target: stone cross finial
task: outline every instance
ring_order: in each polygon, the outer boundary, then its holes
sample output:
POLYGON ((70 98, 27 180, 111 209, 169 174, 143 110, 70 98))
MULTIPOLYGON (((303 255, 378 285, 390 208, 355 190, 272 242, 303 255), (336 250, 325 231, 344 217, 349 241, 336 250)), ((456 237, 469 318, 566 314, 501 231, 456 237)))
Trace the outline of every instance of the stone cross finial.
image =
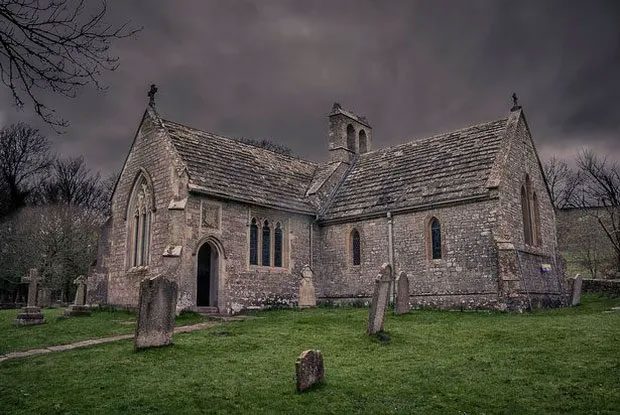
POLYGON ((154 107, 155 105, 155 95, 158 91, 158 89, 155 84, 151 84, 148 94, 147 94, 149 98, 149 106, 154 107))
POLYGON ((518 105, 518 98, 516 93, 514 92, 513 91, 512 98, 513 102, 513 106, 511 109, 511 111, 515 111, 521 109, 521 107, 522 106, 518 105))
POLYGON ((37 287, 40 280, 40 275, 38 269, 34 268, 31 268, 27 276, 22 277, 22 283, 28 283, 28 294, 27 307, 35 307, 36 305, 37 287))
POLYGON ((341 105, 339 103, 335 102, 333 105, 332 110, 332 112, 335 112, 342 109, 341 105))

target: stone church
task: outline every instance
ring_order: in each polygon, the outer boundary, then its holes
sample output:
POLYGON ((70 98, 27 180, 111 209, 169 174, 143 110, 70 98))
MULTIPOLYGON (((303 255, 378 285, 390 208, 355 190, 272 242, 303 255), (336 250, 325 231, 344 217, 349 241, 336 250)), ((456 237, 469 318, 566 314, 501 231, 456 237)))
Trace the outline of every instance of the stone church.
POLYGON ((563 272, 557 250, 555 215, 541 166, 522 108, 515 103, 507 117, 381 149, 368 120, 335 104, 328 116, 328 134, 323 140, 328 162, 316 163, 254 146, 232 138, 198 130, 163 118, 156 111, 153 96, 141 120, 112 197, 111 216, 102 230, 97 261, 89 277, 89 303, 136 307, 140 280, 160 273, 176 279, 179 286, 178 309, 208 310, 224 314, 273 306, 296 306, 303 265, 312 267, 317 300, 324 303, 364 303, 372 296, 374 281, 383 262, 391 264, 396 274, 407 272, 410 282, 410 300, 413 307, 510 309, 514 310, 563 304, 563 272))

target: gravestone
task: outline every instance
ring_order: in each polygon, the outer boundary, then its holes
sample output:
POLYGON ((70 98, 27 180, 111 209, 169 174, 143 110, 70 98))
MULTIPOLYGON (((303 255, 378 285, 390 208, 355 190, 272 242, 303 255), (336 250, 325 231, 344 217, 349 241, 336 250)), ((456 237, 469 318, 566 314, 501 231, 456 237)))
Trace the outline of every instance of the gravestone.
POLYGON ((395 314, 404 314, 410 312, 410 301, 409 282, 407 274, 404 272, 399 273, 399 278, 397 282, 397 292, 395 310, 395 314))
POLYGON ((47 308, 51 306, 51 290, 48 288, 39 288, 38 290, 37 301, 37 306, 43 308, 47 308))
POLYGON ((577 274, 573 279, 572 283, 571 298, 571 306, 575 306, 580 304, 580 301, 582 289, 582 278, 580 274, 577 274))
POLYGON ((324 380, 324 366, 322 353, 318 350, 306 350, 299 356, 296 362, 296 387, 298 392, 302 392, 310 388, 316 384, 322 383, 324 380))
POLYGON ((165 346, 172 344, 172 338, 175 322, 175 316, 178 288, 177 283, 161 275, 158 276, 150 278, 145 278, 140 284, 138 317, 136 331, 134 339, 134 347, 136 350, 145 348, 165 346))
POLYGON ((384 321, 386 312, 388 306, 389 298, 390 285, 392 281, 392 269, 390 265, 385 262, 381 267, 380 272, 375 281, 375 287, 369 313, 367 334, 373 335, 383 330, 384 321))
POLYGON ((91 314, 90 309, 85 303, 86 295, 86 279, 84 275, 80 275, 73 281, 77 286, 74 303, 68 307, 65 311, 64 316, 87 316, 91 314))
POLYGON ((22 277, 22 283, 28 283, 28 293, 27 306, 23 308, 16 318, 15 323, 18 326, 43 324, 45 321, 42 313, 40 307, 36 306, 37 292, 37 287, 40 280, 40 276, 38 270, 34 268, 31 268, 27 276, 22 277))
POLYGON ((298 304, 299 308, 316 307, 316 298, 315 289, 313 283, 313 274, 312 270, 309 265, 305 265, 302 269, 302 278, 300 287, 299 292, 299 297, 298 304))

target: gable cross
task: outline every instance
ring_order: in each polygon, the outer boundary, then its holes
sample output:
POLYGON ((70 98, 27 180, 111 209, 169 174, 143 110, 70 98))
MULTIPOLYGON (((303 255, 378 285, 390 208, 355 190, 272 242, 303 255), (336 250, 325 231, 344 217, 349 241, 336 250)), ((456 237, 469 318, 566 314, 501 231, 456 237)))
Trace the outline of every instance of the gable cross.
POLYGON ((149 98, 149 106, 154 107, 155 103, 155 95, 158 91, 158 89, 155 84, 151 84, 148 94, 147 94, 149 98))

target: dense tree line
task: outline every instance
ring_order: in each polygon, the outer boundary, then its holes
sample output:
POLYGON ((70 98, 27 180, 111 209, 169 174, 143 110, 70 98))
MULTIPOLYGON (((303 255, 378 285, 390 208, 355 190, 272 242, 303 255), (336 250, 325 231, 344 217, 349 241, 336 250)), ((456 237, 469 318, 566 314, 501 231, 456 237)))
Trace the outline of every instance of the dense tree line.
POLYGON ((44 279, 43 285, 57 293, 65 301, 70 299, 73 291, 72 281, 80 274, 86 274, 96 255, 98 232, 108 212, 110 196, 116 177, 102 178, 87 167, 82 157, 60 158, 51 154, 48 140, 36 129, 24 124, 16 124, 0 129, 0 297, 0 302, 14 302, 20 291, 20 279, 32 267, 39 268, 44 279))

